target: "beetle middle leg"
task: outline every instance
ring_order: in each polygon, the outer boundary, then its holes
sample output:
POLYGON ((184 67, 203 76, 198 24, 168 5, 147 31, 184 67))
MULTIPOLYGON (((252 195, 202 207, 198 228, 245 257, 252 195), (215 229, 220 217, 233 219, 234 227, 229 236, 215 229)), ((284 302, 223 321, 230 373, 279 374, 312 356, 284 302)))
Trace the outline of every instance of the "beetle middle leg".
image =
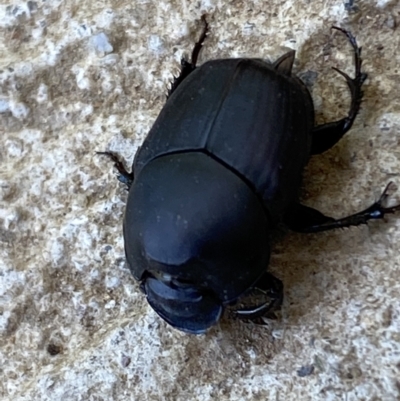
POLYGON ((266 271, 256 284, 252 291, 259 291, 267 297, 269 301, 250 307, 237 309, 233 311, 233 316, 243 320, 254 320, 264 316, 276 310, 281 306, 283 299, 283 286, 282 281, 266 271))
POLYGON ((201 18, 204 25, 202 33, 198 42, 196 42, 191 55, 191 60, 190 62, 184 58, 181 59, 181 67, 180 74, 176 77, 175 77, 168 91, 167 97, 168 99, 171 95, 179 85, 189 74, 195 70, 199 54, 207 35, 208 31, 208 24, 204 14, 201 18))
POLYGON ((284 220, 287 226, 294 231, 308 233, 318 232, 330 230, 338 228, 346 228, 352 226, 357 226, 362 224, 366 224, 369 220, 378 219, 382 219, 385 215, 400 211, 400 204, 392 207, 383 207, 383 203, 387 200, 388 195, 387 193, 392 183, 390 182, 382 193, 378 201, 373 204, 369 207, 362 211, 340 219, 336 219, 326 216, 317 210, 300 204, 296 204, 291 207, 286 214, 284 220))
POLYGON ((359 110, 363 95, 362 86, 368 74, 361 72, 362 59, 361 58, 361 47, 358 47, 356 40, 350 32, 338 27, 332 27, 335 29, 340 31, 346 35, 353 48, 354 53, 355 73, 355 77, 352 79, 344 72, 334 67, 332 68, 345 78, 351 93, 351 106, 348 116, 340 120, 315 127, 313 131, 311 153, 314 154, 319 154, 324 152, 336 144, 351 127, 359 110))

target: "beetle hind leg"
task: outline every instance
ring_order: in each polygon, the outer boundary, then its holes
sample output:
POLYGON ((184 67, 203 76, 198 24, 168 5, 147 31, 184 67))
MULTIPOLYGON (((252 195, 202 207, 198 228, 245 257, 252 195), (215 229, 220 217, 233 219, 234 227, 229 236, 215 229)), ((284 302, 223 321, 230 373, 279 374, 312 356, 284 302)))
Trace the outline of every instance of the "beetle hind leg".
POLYGON ((232 312, 234 317, 244 320, 256 320, 273 312, 279 309, 283 300, 283 282, 271 274, 266 272, 259 280, 253 290, 260 292, 270 300, 251 307, 237 309, 232 312))
POLYGON ((208 24, 204 14, 201 18, 204 26, 202 33, 198 42, 196 42, 191 55, 191 60, 190 62, 184 58, 181 59, 181 67, 180 74, 174 78, 168 91, 167 96, 167 100, 180 84, 189 74, 195 70, 199 54, 207 35, 209 28, 208 24))
POLYGON ((129 190, 134 180, 134 175, 133 171, 130 173, 126 170, 123 164, 119 159, 114 153, 105 151, 106 152, 95 152, 99 155, 102 155, 107 156, 110 160, 114 162, 114 165, 118 172, 118 174, 117 179, 122 183, 126 185, 128 190, 129 190))
POLYGON ((312 233, 326 231, 338 228, 344 228, 366 224, 369 220, 378 219, 382 219, 387 214, 391 214, 400 211, 400 204, 392 207, 384 207, 383 204, 388 197, 388 191, 393 182, 389 182, 378 200, 369 207, 362 211, 340 219, 336 219, 326 216, 317 210, 300 204, 293 205, 287 212, 284 220, 288 227, 294 231, 306 233, 312 233))
POLYGON ((334 67, 332 68, 346 79, 346 82, 351 93, 351 106, 347 117, 340 120, 315 127, 313 131, 311 154, 319 154, 324 152, 334 146, 351 127, 359 111, 363 95, 362 86, 367 76, 367 74, 361 71, 362 62, 361 55, 361 47, 358 47, 356 40, 350 32, 338 27, 334 27, 332 28, 340 31, 345 34, 353 48, 354 53, 355 77, 351 78, 344 72, 334 67))

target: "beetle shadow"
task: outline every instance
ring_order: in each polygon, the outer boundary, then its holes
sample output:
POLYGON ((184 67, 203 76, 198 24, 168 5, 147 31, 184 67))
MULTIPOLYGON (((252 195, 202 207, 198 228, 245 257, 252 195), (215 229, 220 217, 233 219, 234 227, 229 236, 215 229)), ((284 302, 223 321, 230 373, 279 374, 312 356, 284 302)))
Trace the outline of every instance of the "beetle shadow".
MULTIPOLYGON (((281 231, 273 245, 269 271, 283 281, 285 298, 278 320, 265 323, 270 330, 260 329, 252 323, 237 322, 224 318, 221 322, 221 329, 227 332, 226 340, 234 344, 238 337, 253 342, 254 336, 261 332, 278 348, 281 341, 279 336, 285 326, 305 325, 308 317, 313 318, 321 306, 327 309, 329 315, 333 310, 328 301, 334 296, 350 299, 356 292, 359 285, 363 285, 362 258, 373 250, 377 243, 386 241, 383 234, 387 228, 387 224, 380 221, 362 226, 311 234, 299 234, 288 231, 283 238, 281 231)), ((373 145, 371 139, 364 133, 376 123, 376 114, 369 111, 376 108, 376 99, 384 99, 383 94, 371 80, 363 89, 365 93, 361 113, 357 116, 354 126, 334 147, 323 154, 312 157, 304 173, 303 191, 301 202, 317 209, 325 214, 336 218, 345 217, 361 210, 375 202, 389 179, 382 182, 374 179, 374 187, 363 186, 365 163, 369 163, 373 145), (365 129, 360 135, 360 124, 365 129), (358 185, 357 178, 358 173, 360 179, 358 185)), ((303 46, 298 54, 301 60, 313 60, 313 68, 298 74, 305 82, 312 94, 316 82, 323 87, 319 94, 323 99, 324 107, 316 107, 317 123, 324 123, 342 118, 347 112, 350 105, 350 96, 346 83, 330 68, 334 66, 346 70, 352 75, 349 61, 352 57, 350 46, 341 44, 340 33, 333 34, 324 28, 316 32, 303 46), (334 57, 336 49, 342 49, 348 46, 349 56, 338 64, 334 57), (321 79, 322 74, 315 72, 314 68, 332 75, 329 80, 321 79)), ((305 67, 307 63, 298 62, 296 67, 305 67)), ((364 54, 362 59, 368 59, 368 55, 364 54)))
MULTIPOLYGON (((254 353, 262 364, 266 363, 282 350, 288 347, 284 333, 292 327, 314 327, 320 325, 323 320, 335 322, 335 305, 350 301, 357 298, 357 291, 365 286, 364 264, 368 265, 365 256, 381 243, 386 246, 384 232, 390 222, 374 222, 369 226, 365 226, 312 234, 302 234, 290 232, 273 245, 269 271, 284 283, 284 300, 276 319, 262 319, 262 324, 233 319, 227 314, 222 318, 220 324, 208 332, 206 336, 217 337, 223 352, 235 355, 230 350, 235 348, 238 358, 248 353, 249 347, 254 349, 254 353)), ((312 341, 315 330, 311 330, 309 341, 312 341)))

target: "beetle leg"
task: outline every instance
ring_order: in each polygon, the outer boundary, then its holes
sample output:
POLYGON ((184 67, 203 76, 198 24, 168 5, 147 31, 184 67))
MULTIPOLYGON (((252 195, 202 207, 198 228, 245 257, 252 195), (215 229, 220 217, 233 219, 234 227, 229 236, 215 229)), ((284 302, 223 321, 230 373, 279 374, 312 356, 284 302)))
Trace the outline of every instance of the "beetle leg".
POLYGON ((207 35, 208 31, 208 24, 204 14, 201 18, 204 25, 202 33, 198 42, 196 42, 191 55, 191 62, 188 61, 184 58, 181 59, 181 68, 180 73, 176 78, 174 75, 174 79, 168 91, 167 96, 167 100, 175 90, 180 84, 189 74, 195 70, 199 54, 207 35))
POLYGON ((319 154, 324 152, 334 146, 351 127, 359 110, 363 95, 362 86, 368 74, 361 72, 362 59, 361 58, 361 47, 358 47, 356 40, 350 32, 338 27, 334 27, 332 28, 340 31, 346 35, 353 48, 355 62, 355 78, 353 79, 349 77, 346 73, 334 67, 332 68, 345 78, 351 93, 351 106, 348 116, 340 120, 315 127, 313 131, 311 154, 319 154))
POLYGON ((106 156, 114 162, 114 165, 118 172, 118 174, 117 178, 119 181, 127 186, 127 190, 129 190, 134 180, 134 175, 133 171, 130 173, 126 170, 123 164, 115 154, 111 152, 95 152, 99 155, 104 155, 106 156))
POLYGON ((383 207, 382 205, 386 200, 388 196, 387 192, 392 184, 390 181, 376 203, 362 211, 353 215, 339 219, 335 219, 324 215, 319 211, 300 204, 295 205, 287 212, 284 220, 288 227, 294 231, 308 233, 325 231, 339 228, 343 228, 365 224, 370 220, 377 219, 382 219, 387 214, 395 213, 396 211, 400 211, 400 204, 392 207, 383 207))
POLYGON ((261 304, 246 308, 241 308, 233 311, 233 316, 240 319, 245 320, 254 320, 264 316, 276 310, 281 306, 283 299, 283 286, 282 281, 278 279, 270 273, 265 272, 257 283, 253 290, 257 290, 266 295, 270 300, 270 301, 262 303, 261 304))

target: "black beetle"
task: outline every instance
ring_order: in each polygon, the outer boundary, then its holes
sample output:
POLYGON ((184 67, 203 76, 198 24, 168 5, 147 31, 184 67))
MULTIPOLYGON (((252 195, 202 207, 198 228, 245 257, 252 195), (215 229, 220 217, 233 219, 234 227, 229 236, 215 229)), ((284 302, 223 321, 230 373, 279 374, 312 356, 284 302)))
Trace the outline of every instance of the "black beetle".
POLYGON ((127 185, 129 192, 124 221, 125 252, 128 264, 154 310, 172 326, 189 333, 202 333, 218 322, 223 310, 253 289, 259 289, 268 299, 256 306, 234 310, 234 315, 243 319, 255 319, 279 307, 282 301, 283 289, 281 281, 266 272, 270 254, 271 233, 278 223, 285 223, 292 231, 315 232, 363 224, 400 209, 400 205, 388 208, 381 206, 387 195, 388 185, 378 201, 362 212, 337 220, 299 203, 298 196, 303 169, 311 155, 319 154, 331 148, 351 127, 359 110, 363 94, 361 89, 366 76, 361 70, 361 49, 352 35, 344 29, 333 27, 345 34, 353 48, 355 60, 355 75, 353 79, 343 72, 336 69, 346 80, 351 93, 351 105, 349 113, 344 119, 314 127, 314 108, 310 93, 300 79, 291 75, 295 52, 291 50, 272 64, 258 59, 222 59, 209 61, 196 68, 198 55, 207 33, 207 23, 203 17, 205 28, 199 41, 195 44, 190 62, 182 59, 180 75, 174 80, 166 103, 143 144, 136 154, 131 173, 127 172, 116 156, 109 152, 99 152, 112 158, 119 173, 119 180, 127 185))

